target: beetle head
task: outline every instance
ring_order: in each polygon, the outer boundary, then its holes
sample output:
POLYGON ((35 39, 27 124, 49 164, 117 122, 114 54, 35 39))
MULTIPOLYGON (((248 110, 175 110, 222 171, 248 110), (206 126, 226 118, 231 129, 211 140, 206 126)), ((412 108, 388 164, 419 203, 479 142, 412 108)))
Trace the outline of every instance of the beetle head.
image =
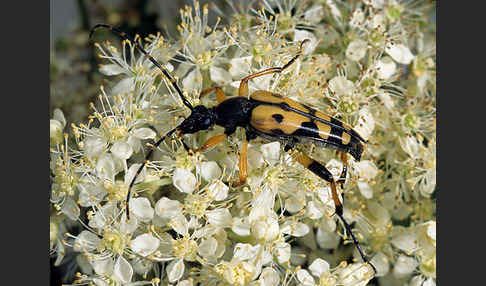
POLYGON ((184 134, 191 134, 201 130, 206 130, 210 128, 214 124, 215 120, 215 115, 213 111, 209 109, 202 105, 197 105, 193 110, 190 116, 183 121, 180 125, 178 129, 184 134))

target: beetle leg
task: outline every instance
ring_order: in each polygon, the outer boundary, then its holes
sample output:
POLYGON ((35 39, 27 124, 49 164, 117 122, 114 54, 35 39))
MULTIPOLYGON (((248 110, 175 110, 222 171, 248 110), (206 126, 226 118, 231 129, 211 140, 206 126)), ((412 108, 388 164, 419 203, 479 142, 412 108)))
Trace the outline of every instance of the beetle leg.
POLYGON ((345 152, 340 152, 341 154, 341 158, 343 165, 343 169, 341 173, 340 177, 337 182, 338 183, 339 183, 342 189, 344 185, 346 180, 347 174, 347 156, 345 152))
POLYGON ((369 261, 363 252, 360 245, 353 232, 350 226, 346 221, 343 216, 343 206, 338 196, 337 187, 336 183, 333 178, 332 174, 328 171, 326 167, 314 160, 308 156, 299 152, 293 153, 293 158, 298 162, 318 176, 331 184, 332 198, 334 202, 336 211, 335 212, 343 223, 346 230, 350 235, 364 262, 370 264, 376 275, 376 269, 369 261))
POLYGON ((217 135, 210 138, 198 149, 194 150, 194 152, 204 151, 208 149, 209 148, 213 147, 225 140, 227 137, 227 135, 225 134, 219 134, 221 135, 217 135))
POLYGON ((301 55, 303 50, 303 46, 306 42, 311 40, 305 39, 300 44, 299 50, 297 54, 287 63, 284 66, 280 67, 275 67, 269 68, 253 74, 249 75, 241 80, 241 83, 240 83, 238 95, 241 96, 247 97, 249 92, 248 89, 248 81, 254 78, 255 78, 269 74, 276 73, 280 73, 294 63, 301 55))
POLYGON ((211 87, 210 87, 201 91, 199 98, 201 98, 205 95, 215 90, 216 92, 216 99, 218 103, 220 103, 226 99, 226 94, 225 96, 224 92, 221 87, 217 86, 213 86, 211 87))
POLYGON ((245 184, 248 174, 247 154, 248 146, 248 142, 249 141, 245 140, 242 145, 239 156, 239 177, 240 181, 236 184, 232 184, 233 187, 241 186, 241 185, 245 184))

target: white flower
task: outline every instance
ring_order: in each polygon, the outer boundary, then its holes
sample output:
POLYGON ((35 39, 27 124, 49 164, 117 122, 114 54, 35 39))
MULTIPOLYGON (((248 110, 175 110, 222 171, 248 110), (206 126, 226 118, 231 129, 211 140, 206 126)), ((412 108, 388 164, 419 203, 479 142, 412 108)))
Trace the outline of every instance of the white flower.
POLYGON ((178 201, 176 200, 172 200, 165 197, 163 197, 156 203, 155 208, 155 212, 159 217, 170 219, 179 215, 182 215, 182 209, 183 205, 178 201))
POLYGON ((251 222, 251 231, 254 237, 259 240, 272 241, 277 238, 280 229, 279 227, 277 214, 271 211, 267 214, 269 215, 259 217, 258 219, 251 222))
POLYGON ((182 277, 185 268, 183 259, 175 259, 169 263, 166 269, 167 274, 169 282, 173 283, 174 282, 178 280, 182 277))
POLYGON ((262 271, 259 279, 260 283, 261 286, 278 286, 280 281, 280 277, 278 271, 270 267, 265 267, 262 271))
POLYGON ((101 239, 96 235, 90 232, 85 230, 80 233, 76 238, 74 244, 73 250, 76 251, 80 252, 84 251, 91 252, 97 248, 101 242, 101 239))
POLYGON ((222 171, 218 164, 214 161, 210 161, 208 162, 203 162, 199 165, 197 167, 198 172, 202 177, 202 178, 208 182, 210 182, 215 179, 217 179, 221 177, 222 171))
POLYGON ((310 275, 308 271, 304 269, 301 269, 296 272, 296 273, 298 281, 300 282, 302 286, 313 286, 315 285, 315 281, 313 277, 310 275))
POLYGON ((221 181, 219 180, 213 183, 208 187, 208 191, 211 197, 215 199, 213 200, 220 201, 226 199, 226 198, 228 195, 228 193, 229 187, 221 181))
POLYGON ((159 247, 159 243, 160 243, 158 239, 150 234, 142 234, 133 239, 130 246, 133 251, 138 254, 144 257, 145 257, 153 253, 159 247))
POLYGON ((252 62, 253 56, 246 56, 248 57, 232 58, 230 61, 230 65, 229 72, 233 78, 241 79, 248 75, 250 72, 250 67, 252 62))
POLYGON ((310 40, 310 41, 303 45, 303 54, 306 55, 310 54, 314 51, 318 44, 318 40, 314 34, 308 31, 302 30, 297 30, 297 28, 294 32, 294 42, 300 43, 302 41, 307 39, 310 40))
POLYGON ((384 79, 385 80, 390 78, 396 71, 396 64, 390 57, 386 56, 382 58, 376 63, 376 68, 380 79, 384 79))
POLYGON ((414 55, 413 55, 408 47, 402 44, 388 44, 385 48, 385 50, 391 58, 397 62, 403 64, 407 65, 411 63, 411 62, 414 58, 414 55))
POLYGON ((123 256, 119 256, 115 264, 114 269, 114 274, 115 278, 122 283, 127 283, 131 282, 132 277, 133 273, 133 270, 130 264, 123 256))
POLYGON ((309 231, 309 226, 306 224, 299 222, 292 221, 286 220, 281 227, 281 231, 282 233, 291 235, 296 237, 300 237, 306 235, 309 231))
POLYGON ((260 149, 263 155, 263 158, 272 165, 276 163, 279 159, 280 155, 280 142, 276 141, 274 142, 268 143, 261 146, 260 149))
POLYGON ((329 87, 332 92, 336 93, 337 96, 341 96, 348 95, 352 94, 354 87, 354 83, 343 76, 336 76, 329 81, 329 87))
POLYGON ((415 269, 418 265, 418 263, 414 258, 403 255, 400 255, 397 260, 394 266, 393 273, 394 276, 398 278, 403 278, 411 274, 415 269))
POLYGON ((377 271, 376 277, 381 277, 385 275, 389 272, 390 266, 388 257, 383 253, 382 252, 378 252, 371 260, 370 262, 374 265, 377 271))
POLYGON ((154 210, 151 206, 150 201, 146 198, 143 197, 139 198, 134 198, 130 199, 129 206, 131 212, 135 215, 142 221, 148 222, 152 219, 154 214, 154 210))
POLYGON ((186 170, 181 168, 177 168, 174 173, 173 176, 173 183, 176 188, 180 191, 184 193, 192 194, 196 187, 197 181, 195 175, 190 172, 186 170))
POLYGON ((351 42, 348 46, 345 53, 347 58, 348 58, 353 61, 358 61, 362 59, 366 54, 368 48, 368 44, 366 41, 360 40, 358 39, 351 42))
POLYGON ((231 227, 232 217, 228 209, 224 208, 220 208, 222 209, 217 209, 206 212, 206 215, 210 224, 221 227, 231 227))
POLYGON ((131 146, 127 143, 123 141, 118 141, 114 143, 110 149, 111 153, 120 159, 125 160, 131 157, 133 153, 133 150, 131 146))

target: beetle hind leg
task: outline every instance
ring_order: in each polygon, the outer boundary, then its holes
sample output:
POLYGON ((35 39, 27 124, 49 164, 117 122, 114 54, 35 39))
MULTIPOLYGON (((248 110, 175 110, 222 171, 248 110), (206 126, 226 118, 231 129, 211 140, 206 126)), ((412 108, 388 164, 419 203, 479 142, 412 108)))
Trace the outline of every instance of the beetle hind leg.
POLYGON ((343 189, 346 179, 347 175, 348 164, 347 159, 347 154, 344 152, 340 152, 341 158, 342 164, 343 162, 343 167, 340 177, 336 182, 341 185, 339 186, 343 189))
POLYGON ((337 184, 334 179, 331 172, 323 165, 304 154, 298 152, 293 154, 293 158, 303 166, 308 169, 321 178, 330 183, 331 189, 332 198, 335 205, 335 214, 339 217, 343 224, 347 232, 351 237, 358 251, 364 262, 370 265, 373 269, 376 275, 376 269, 370 262, 364 253, 350 226, 344 218, 343 213, 343 207, 342 203, 339 199, 337 187, 337 184))

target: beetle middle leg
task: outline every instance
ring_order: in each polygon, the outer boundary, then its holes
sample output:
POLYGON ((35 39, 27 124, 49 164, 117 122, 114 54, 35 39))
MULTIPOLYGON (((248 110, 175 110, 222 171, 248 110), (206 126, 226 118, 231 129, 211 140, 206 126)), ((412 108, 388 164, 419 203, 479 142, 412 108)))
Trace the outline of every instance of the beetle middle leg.
POLYGON ((272 67, 253 74, 249 75, 241 80, 238 93, 239 96, 243 96, 247 97, 249 92, 248 89, 248 81, 255 78, 269 74, 275 73, 279 73, 286 69, 296 61, 301 55, 303 50, 303 45, 307 42, 311 40, 307 39, 304 39, 300 44, 299 50, 297 54, 288 62, 283 66, 281 67, 272 67))
POLYGON ((339 199, 337 189, 337 185, 330 171, 324 166, 318 162, 306 155, 299 152, 293 153, 293 158, 303 166, 308 169, 321 178, 330 183, 333 202, 334 202, 336 211, 335 212, 343 223, 346 230, 350 235, 364 262, 370 265, 376 274, 376 269, 369 261, 363 252, 360 245, 353 232, 350 226, 346 221, 343 216, 343 205, 339 199))

